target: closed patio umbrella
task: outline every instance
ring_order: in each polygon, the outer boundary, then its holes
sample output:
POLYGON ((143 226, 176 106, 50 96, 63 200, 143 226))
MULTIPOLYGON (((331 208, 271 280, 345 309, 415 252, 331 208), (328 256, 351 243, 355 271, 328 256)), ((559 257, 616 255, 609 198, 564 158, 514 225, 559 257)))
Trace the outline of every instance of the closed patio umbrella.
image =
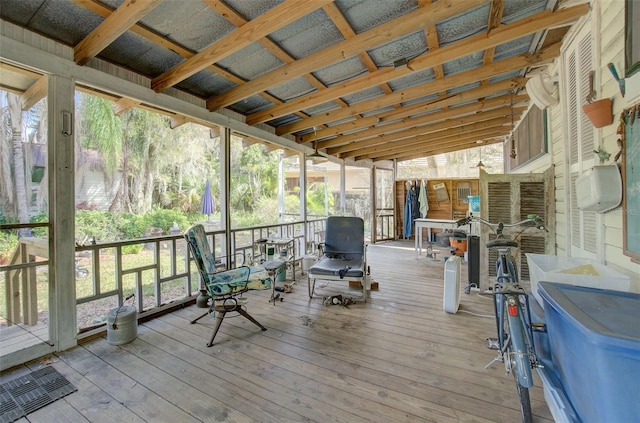
POLYGON ((211 192, 211 188, 208 179, 206 182, 202 205, 202 214, 206 214, 208 216, 208 220, 210 220, 210 216, 214 213, 215 209, 215 201, 211 192))

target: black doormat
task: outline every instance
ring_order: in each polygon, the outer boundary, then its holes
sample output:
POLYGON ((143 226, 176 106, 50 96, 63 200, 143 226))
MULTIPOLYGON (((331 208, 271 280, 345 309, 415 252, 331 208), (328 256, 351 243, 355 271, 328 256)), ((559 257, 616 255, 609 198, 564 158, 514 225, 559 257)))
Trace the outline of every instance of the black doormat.
POLYGON ((0 385, 0 423, 11 423, 77 390, 67 379, 51 366, 47 366, 15 379, 0 385))

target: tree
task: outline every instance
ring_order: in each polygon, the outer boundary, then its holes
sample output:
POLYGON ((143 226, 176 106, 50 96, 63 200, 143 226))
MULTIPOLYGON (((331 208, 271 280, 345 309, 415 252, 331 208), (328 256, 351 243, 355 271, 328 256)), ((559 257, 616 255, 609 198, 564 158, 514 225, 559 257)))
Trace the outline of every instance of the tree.
POLYGON ((231 198, 231 208, 238 211, 252 212, 257 210, 258 200, 263 197, 277 198, 278 168, 277 152, 267 152, 262 144, 254 144, 242 149, 240 139, 235 139, 233 144, 231 171, 233 176, 231 198))
POLYGON ((15 216, 17 212, 15 200, 15 188, 13 178, 13 147, 12 142, 11 119, 6 93, 3 92, 0 98, 1 104, 1 113, 2 123, 0 135, 0 208, 0 218, 4 219, 15 216))
MULTIPOLYGON (((79 93, 80 113, 83 122, 82 140, 79 145, 79 153, 90 149, 103 158, 105 175, 117 185, 117 192, 109 210, 136 213, 145 213, 156 207, 179 208, 186 212, 196 212, 200 207, 200 197, 206 180, 217 180, 219 172, 219 138, 211 138, 210 128, 190 123, 171 129, 167 116, 136 107, 119 116, 114 115, 112 102, 102 98, 79 93)), ((215 195, 218 190, 217 183, 212 186, 215 195)), ((78 161, 79 175, 82 168, 82 161, 78 161)))
POLYGON ((17 215, 19 223, 29 223, 29 212, 27 200, 27 188, 25 170, 25 160, 22 136, 22 115, 21 100, 20 96, 11 93, 7 93, 7 101, 9 112, 13 158, 13 172, 15 188, 15 202, 17 206, 17 215))

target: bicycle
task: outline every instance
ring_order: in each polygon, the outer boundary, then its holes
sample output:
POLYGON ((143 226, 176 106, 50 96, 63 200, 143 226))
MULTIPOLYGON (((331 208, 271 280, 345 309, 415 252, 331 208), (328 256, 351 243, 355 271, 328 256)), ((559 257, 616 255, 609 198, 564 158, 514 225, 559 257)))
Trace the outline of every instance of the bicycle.
POLYGON ((513 224, 493 223, 472 215, 457 222, 459 227, 475 222, 487 225, 494 231, 496 238, 488 241, 485 247, 498 249, 498 257, 496 261, 496 283, 493 290, 494 311, 496 318, 497 338, 487 338, 488 348, 498 350, 498 356, 484 368, 487 368, 499 361, 504 363, 507 374, 511 373, 514 377, 519 398, 522 418, 523 423, 532 423, 532 415, 528 388, 533 387, 532 368, 541 367, 536 355, 533 337, 533 330, 543 329, 532 325, 529 305, 528 294, 524 288, 519 284, 516 261, 511 253, 511 248, 518 248, 520 244, 516 240, 523 232, 531 228, 548 231, 538 215, 528 215, 526 219, 513 224), (525 226, 523 230, 517 233, 510 239, 502 234, 506 227, 525 226))

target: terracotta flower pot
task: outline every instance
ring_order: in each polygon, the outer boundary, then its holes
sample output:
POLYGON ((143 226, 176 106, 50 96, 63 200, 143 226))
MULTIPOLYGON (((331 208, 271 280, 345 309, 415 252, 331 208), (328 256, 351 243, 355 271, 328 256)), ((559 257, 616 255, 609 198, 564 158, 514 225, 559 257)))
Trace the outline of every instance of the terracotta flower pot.
POLYGON ((595 101, 584 105, 583 110, 592 123, 596 128, 601 128, 610 124, 613 123, 612 104, 612 100, 607 98, 595 101))

